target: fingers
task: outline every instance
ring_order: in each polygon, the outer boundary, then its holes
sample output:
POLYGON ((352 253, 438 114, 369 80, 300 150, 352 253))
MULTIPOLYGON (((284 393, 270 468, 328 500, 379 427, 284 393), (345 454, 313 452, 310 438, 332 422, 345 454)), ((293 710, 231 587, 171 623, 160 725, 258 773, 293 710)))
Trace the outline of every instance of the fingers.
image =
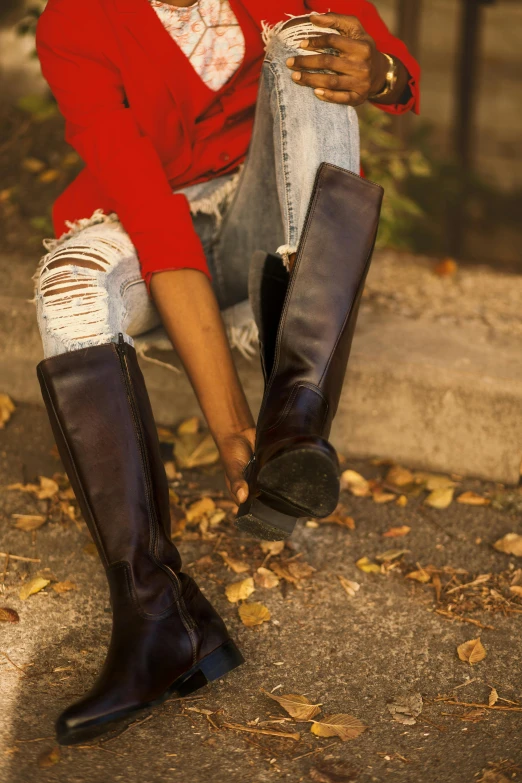
POLYGON ((328 49, 333 49, 342 52, 349 53, 352 51, 354 44, 353 40, 342 35, 334 34, 317 34, 298 43, 299 48, 305 49, 313 51, 328 49))
POLYGON ((335 29, 351 38, 358 38, 365 35, 364 29, 356 16, 350 16, 330 13, 328 14, 310 14, 310 20, 314 25, 322 27, 327 27, 335 29))
POLYGON ((354 76, 334 74, 327 74, 303 72, 296 72, 292 74, 292 80, 300 85, 315 88, 320 88, 335 91, 352 91, 356 92, 359 85, 357 80, 354 76))
POLYGON ((319 100, 330 103, 342 105, 358 106, 365 102, 365 98, 353 91, 336 91, 320 89, 315 89, 314 93, 319 100))
POLYGON ((248 484, 244 480, 235 483, 232 487, 232 493, 238 505, 242 505, 248 499, 249 491, 248 484))
POLYGON ((340 63, 340 59, 334 55, 322 54, 310 55, 291 57, 286 61, 287 66, 295 70, 338 70, 340 63))

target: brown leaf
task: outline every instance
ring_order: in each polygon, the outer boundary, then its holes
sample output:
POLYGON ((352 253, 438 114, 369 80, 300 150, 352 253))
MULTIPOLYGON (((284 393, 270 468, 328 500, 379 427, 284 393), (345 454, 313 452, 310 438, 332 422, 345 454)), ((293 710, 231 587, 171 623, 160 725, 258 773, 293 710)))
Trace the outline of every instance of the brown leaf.
POLYGON ((59 594, 71 591, 77 589, 77 585, 69 579, 64 581, 58 582, 52 585, 52 589, 59 594))
POLYGON ((345 470, 341 476, 341 489, 350 491, 354 495, 360 497, 366 497, 371 494, 369 482, 361 475, 355 471, 351 470, 345 470))
MULTIPOLYGON (((454 488, 457 483, 447 476, 438 474, 424 474, 424 482, 427 490, 432 491, 454 488)), ((416 474, 417 477, 423 474, 416 474)))
POLYGON ((253 578, 249 577, 241 581, 229 584, 225 590, 226 598, 232 603, 237 603, 242 600, 246 600, 255 590, 253 578))
POLYGON ((41 183, 48 184, 53 182, 59 178, 60 174, 59 170, 54 169, 48 169, 39 175, 38 179, 41 183))
POLYGON ((219 453, 212 437, 209 433, 198 433, 193 434, 189 433, 173 436, 174 448, 174 452, 176 463, 180 469, 191 469, 205 466, 212 465, 219 461, 219 453))
POLYGON ((93 541, 89 541, 82 549, 82 551, 90 556, 92 556, 96 557, 98 553, 95 545, 93 541))
POLYGON ((378 564, 371 562, 366 556, 361 558, 356 562, 356 566, 361 570, 366 573, 381 573, 381 568, 378 564))
POLYGON ((26 600, 32 595, 37 593, 47 586, 50 582, 50 580, 39 577, 35 577, 24 584, 21 588, 19 592, 19 596, 21 600, 26 600))
POLYGON ((239 606, 239 615, 241 620, 245 626, 250 627, 259 625, 270 620, 271 616, 270 612, 266 606, 260 603, 254 602, 252 603, 244 603, 239 606))
POLYGON ((280 581, 274 572, 269 569, 263 567, 259 567, 256 573, 254 578, 257 585, 263 588, 270 589, 274 588, 279 585, 280 581))
POLYGON ((250 570, 249 564, 243 561, 235 559, 230 557, 226 551, 221 551, 217 553, 223 558, 224 562, 230 569, 239 574, 244 573, 250 570))
POLYGON ((471 665, 475 664, 483 660, 486 656, 486 651, 479 637, 476 639, 470 640, 462 644, 457 647, 457 652, 460 659, 461 660, 470 664, 471 665))
POLYGON ((325 763, 320 766, 312 767, 309 772, 309 779, 315 783, 352 783, 358 778, 358 772, 352 768, 335 764, 325 763))
POLYGON ((421 693, 406 693, 396 696, 387 704, 387 708, 395 721, 405 725, 416 725, 416 719, 421 713, 423 709, 423 701, 421 693))
POLYGON ((179 478, 180 474, 177 471, 176 465, 174 461, 170 460, 166 462, 165 461, 164 466, 166 475, 168 481, 174 481, 179 478))
POLYGON ((216 509, 215 503, 211 497, 204 497, 199 500, 191 504, 187 510, 186 515, 187 523, 190 525, 197 525, 203 518, 213 514, 216 509))
POLYGON ((61 756, 61 752, 59 746, 54 746, 51 750, 47 750, 40 754, 38 758, 37 764, 40 769, 45 769, 53 766, 57 764, 60 760, 61 756))
POLYGON ((490 707, 495 705, 498 701, 499 697, 497 690, 493 687, 490 692, 488 703, 490 707))
POLYGON ((42 171, 46 166, 44 162, 34 157, 26 157, 21 162, 21 166, 23 170, 32 173, 38 173, 42 171))
POLYGON ((195 434, 199 432, 201 428, 201 422, 198 416, 194 416, 185 420, 178 426, 177 431, 178 435, 195 434))
POLYGON ((355 717, 345 714, 335 714, 324 718, 320 721, 314 721, 310 731, 317 736, 322 737, 329 737, 338 736, 343 741, 354 739, 361 735, 367 728, 364 724, 355 717))
POLYGON ((471 491, 468 491, 463 493, 457 497, 457 503, 476 506, 483 506, 491 504, 491 500, 475 493, 471 491))
POLYGON ((355 597, 356 593, 360 588, 360 584, 354 581, 347 579, 341 575, 338 575, 338 578, 343 588, 350 597, 355 597))
POLYGON ((273 694, 263 690, 263 693, 275 701, 293 718, 298 721, 309 721, 321 712, 321 704, 313 704, 304 696, 292 694, 282 695, 273 694))
POLYGON ((395 494, 377 489, 372 492, 372 497, 373 501, 377 504, 384 504, 392 502, 396 498, 395 494))
POLYGON ((419 569, 421 570, 416 570, 406 574, 406 578, 422 583, 426 583, 430 582, 431 576, 428 572, 423 569, 419 569))
POLYGON ((271 556, 275 556, 281 553, 284 549, 285 545, 285 541, 262 541, 260 544, 261 550, 266 554, 271 556))
POLYGON ((13 514, 12 518, 17 520, 15 528, 28 532, 34 531, 42 526, 46 521, 46 517, 38 515, 13 514))
POLYGON ((375 556, 375 560, 379 562, 391 562, 400 558, 411 550, 401 549, 390 549, 375 556))
POLYGON ((522 586, 518 585, 511 585, 510 588, 510 592, 516 595, 517 596, 522 597, 522 586))
POLYGON ((401 526, 395 527, 390 528, 389 530, 382 534, 382 537, 387 538, 393 538, 402 537, 406 535, 410 532, 411 528, 405 524, 401 526))
POLYGON ((4 429, 5 425, 9 420, 12 414, 15 410, 15 406, 13 402, 9 396, 5 394, 0 394, 0 429, 4 429))
POLYGON ((20 618, 18 614, 15 610, 8 607, 0 607, 0 621, 5 622, 14 623, 18 623, 20 618))
POLYGON ((514 533, 508 533, 500 539, 495 542, 493 546, 496 550, 504 553, 522 557, 522 535, 514 533))
POLYGON ((414 482, 414 476, 411 471, 398 465, 391 467, 386 476, 386 483, 388 483, 400 487, 406 486, 414 482))
POLYGON ((351 530, 355 530, 355 522, 353 518, 346 514, 344 507, 341 503, 332 514, 316 521, 320 524, 335 524, 347 528, 351 530))
POLYGON ((289 561, 285 564, 290 574, 296 579, 301 580, 311 578, 316 571, 316 569, 306 562, 300 559, 295 559, 297 560, 289 561))
POLYGON ((400 507, 404 507, 407 506, 408 502, 408 497, 407 499, 406 495, 402 495, 397 498, 396 504, 400 507))
POLYGON ((443 488, 432 490, 425 501, 425 504, 433 508, 440 509, 444 509, 450 506, 452 502, 454 494, 454 487, 447 487, 443 488))

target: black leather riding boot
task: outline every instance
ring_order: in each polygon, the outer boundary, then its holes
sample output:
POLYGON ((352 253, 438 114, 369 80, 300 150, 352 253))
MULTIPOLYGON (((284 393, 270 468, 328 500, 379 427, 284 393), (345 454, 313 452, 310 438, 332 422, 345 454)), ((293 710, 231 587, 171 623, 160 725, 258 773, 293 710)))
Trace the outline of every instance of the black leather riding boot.
POLYGON ((329 164, 322 164, 318 172, 294 267, 289 276, 278 257, 268 256, 262 265, 254 259, 251 280, 251 298, 260 333, 260 347, 266 386, 258 421, 255 455, 247 470, 250 491, 249 500, 239 508, 236 526, 258 537, 272 540, 286 538, 292 531, 298 517, 326 517, 335 509, 339 498, 339 468, 336 453, 328 439, 342 389, 360 302, 376 238, 383 192, 382 188, 350 172, 329 164))
POLYGON ((221 619, 190 577, 182 573, 179 553, 171 541, 168 487, 149 399, 134 349, 119 338, 119 342, 75 351, 42 361, 37 369, 43 396, 61 457, 107 574, 113 615, 113 628, 108 654, 101 673, 88 694, 61 714, 56 725, 59 743, 72 744, 95 737, 113 727, 116 722, 135 717, 139 711, 162 702, 172 694, 185 696, 241 664, 243 659, 221 619))

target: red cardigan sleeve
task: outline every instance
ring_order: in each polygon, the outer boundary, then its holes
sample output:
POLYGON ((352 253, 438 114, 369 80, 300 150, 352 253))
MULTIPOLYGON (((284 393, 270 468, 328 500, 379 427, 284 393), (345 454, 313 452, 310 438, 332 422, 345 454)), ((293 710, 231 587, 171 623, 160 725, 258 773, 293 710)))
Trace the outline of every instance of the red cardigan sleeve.
POLYGON ((104 55, 97 43, 100 39, 100 31, 84 29, 65 14, 48 6, 39 20, 36 43, 43 73, 66 120, 66 139, 77 151, 109 200, 137 250, 143 276, 148 284, 153 272, 166 269, 191 268, 199 270, 210 276, 201 243, 194 229, 186 196, 173 194, 159 157, 150 139, 141 134, 130 109, 125 107, 123 86, 117 70, 104 55))
POLYGON ((392 35, 373 4, 367 0, 334 0, 330 6, 330 0, 307 0, 307 6, 319 13, 333 12, 340 13, 357 17, 366 31, 374 40, 379 51, 394 56, 403 63, 410 75, 409 85, 412 95, 406 104, 374 104, 384 111, 395 114, 401 114, 412 110, 418 114, 420 110, 420 80, 421 70, 418 62, 410 53, 406 45, 399 39, 392 35))

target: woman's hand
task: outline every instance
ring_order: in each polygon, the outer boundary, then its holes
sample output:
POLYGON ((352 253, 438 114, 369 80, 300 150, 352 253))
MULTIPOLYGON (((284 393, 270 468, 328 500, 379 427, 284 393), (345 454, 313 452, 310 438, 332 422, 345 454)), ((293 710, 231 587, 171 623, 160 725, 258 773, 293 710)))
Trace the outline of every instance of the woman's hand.
MULTIPOLYGON (((310 21, 315 25, 336 30, 340 34, 334 33, 319 34, 301 42, 298 47, 312 50, 335 49, 339 54, 320 54, 291 57, 287 61, 288 68, 296 72, 291 76, 297 84, 314 88, 315 93, 318 98, 327 102, 355 106, 362 104, 372 95, 378 93, 384 86, 389 65, 387 58, 377 50, 375 42, 366 32, 356 17, 331 13, 319 15, 311 14, 310 21), (330 70, 333 74, 313 73, 319 70, 330 70)), ((398 96, 390 96, 396 100, 403 92, 408 76, 406 69, 401 63, 403 74, 399 73, 397 92, 398 96)))
POLYGON ((217 444, 225 470, 227 486, 236 503, 240 505, 248 499, 249 488, 244 476, 244 471, 253 454, 255 442, 256 429, 252 427, 225 437, 217 439, 217 444))

